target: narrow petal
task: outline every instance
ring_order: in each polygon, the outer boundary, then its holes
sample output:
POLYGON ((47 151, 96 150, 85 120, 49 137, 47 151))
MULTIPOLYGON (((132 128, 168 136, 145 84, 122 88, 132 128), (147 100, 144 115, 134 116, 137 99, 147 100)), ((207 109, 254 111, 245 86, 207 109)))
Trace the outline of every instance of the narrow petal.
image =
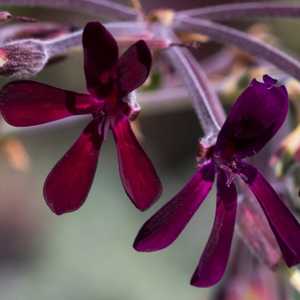
POLYGON ((147 45, 142 39, 131 46, 121 57, 118 64, 118 74, 119 88, 122 95, 125 95, 134 90, 144 83, 148 76, 151 68, 152 59, 150 50, 147 45))
POLYGON ((146 222, 140 230, 134 242, 134 248, 138 251, 148 252, 160 250, 168 246, 175 241, 199 207, 211 189, 214 179, 214 171, 211 161, 201 166, 194 175, 179 193, 146 222))
POLYGON ((49 174, 45 182, 44 189, 44 196, 47 203, 51 210, 58 215, 79 209, 85 200, 91 187, 96 169, 100 149, 103 139, 103 135, 98 133, 98 122, 92 121, 84 130, 78 139, 63 157, 56 165, 49 174))
POLYGON ((118 60, 118 47, 116 41, 110 33, 100 22, 89 22, 84 29, 82 40, 83 41, 84 57, 84 67, 87 85, 90 92, 98 96, 103 97, 109 95, 113 87, 113 84, 116 78, 115 70, 118 60))
POLYGON ((92 105, 92 101, 90 96, 53 87, 37 82, 23 80, 25 81, 17 81, 10 83, 3 87, 0 93, 0 110, 5 120, 10 124, 14 126, 31 126, 45 123, 57 120, 77 114, 89 113, 92 105))
POLYGON ((144 210, 151 206, 160 196, 162 189, 161 182, 150 160, 138 142, 131 128, 127 117, 122 117, 115 122, 112 126, 114 137, 116 143, 119 165, 120 176, 125 190, 127 194, 137 208, 141 210, 144 210))
POLYGON ((234 229, 237 205, 237 194, 236 189, 233 183, 228 186, 226 182, 226 177, 223 172, 219 174, 217 182, 217 198, 216 215, 211 234, 196 270, 191 280, 191 284, 198 287, 208 287, 217 283, 222 277, 226 269, 229 256, 234 229))
POLYGON ((276 81, 265 74, 263 83, 253 80, 249 87, 244 91, 233 106, 220 132, 216 146, 216 151, 219 151, 221 155, 228 157, 234 155, 240 158, 253 155, 259 151, 275 134, 284 122, 288 109, 288 97, 287 92, 284 86, 277 86, 276 81))
POLYGON ((274 234, 281 249, 284 259, 289 267, 300 263, 300 226, 296 219, 285 205, 271 186, 257 169, 245 163, 244 162, 241 166, 242 177, 254 194, 259 202, 265 214, 274 234))

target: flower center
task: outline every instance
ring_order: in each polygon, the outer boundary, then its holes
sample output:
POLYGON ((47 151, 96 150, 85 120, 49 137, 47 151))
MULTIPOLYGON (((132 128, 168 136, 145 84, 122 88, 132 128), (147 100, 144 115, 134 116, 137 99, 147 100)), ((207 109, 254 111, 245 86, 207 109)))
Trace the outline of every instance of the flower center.
POLYGON ((240 161, 232 157, 229 159, 224 158, 224 157, 217 153, 213 153, 212 158, 213 162, 215 165, 217 169, 223 170, 226 175, 227 178, 226 183, 227 186, 230 186, 234 180, 237 174, 239 174, 238 163, 240 161))

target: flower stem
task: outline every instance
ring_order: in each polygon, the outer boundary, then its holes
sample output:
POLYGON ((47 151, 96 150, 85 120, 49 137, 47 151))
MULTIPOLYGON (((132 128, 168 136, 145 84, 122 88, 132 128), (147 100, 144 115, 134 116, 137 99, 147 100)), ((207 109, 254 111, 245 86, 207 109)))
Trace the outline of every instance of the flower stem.
POLYGON ((251 54, 259 57, 270 63, 289 74, 300 80, 300 62, 287 54, 269 45, 238 30, 206 20, 200 20, 192 18, 186 18, 182 19, 176 19, 175 27, 182 30, 186 29, 189 30, 197 30, 218 42, 225 43, 230 43, 251 54))
POLYGON ((107 15, 121 19, 136 19, 137 15, 134 9, 124 5, 116 3, 110 0, 0 0, 0 5, 3 6, 13 5, 14 6, 36 6, 47 7, 51 8, 64 9, 87 13, 96 16, 107 16, 107 15))
MULTIPOLYGON (((209 145, 214 143, 220 129, 220 116, 222 113, 222 108, 215 92, 211 87, 205 74, 188 50, 184 48, 176 46, 167 47, 165 54, 176 70, 182 77, 189 93, 191 95, 194 107, 205 134, 206 141, 209 145)), ((153 26, 155 34, 170 41, 170 43, 179 44, 176 36, 171 29, 160 25, 153 26)))
POLYGON ((300 17, 300 5, 295 4, 277 3, 270 3, 252 2, 247 3, 242 3, 226 4, 206 7, 180 11, 177 15, 178 18, 191 17, 196 17, 212 19, 219 20, 225 20, 234 18, 253 17, 279 17, 281 18, 286 17, 293 18, 300 17))
MULTIPOLYGON (((125 37, 131 41, 135 41, 139 39, 152 39, 153 35, 148 31, 142 23, 134 22, 111 22, 104 25, 112 34, 117 40, 125 40, 125 37)), ((81 46, 82 40, 81 42, 82 36, 82 29, 73 33, 54 39, 43 42, 46 47, 49 56, 52 57, 62 54, 66 52, 71 48, 81 46)))

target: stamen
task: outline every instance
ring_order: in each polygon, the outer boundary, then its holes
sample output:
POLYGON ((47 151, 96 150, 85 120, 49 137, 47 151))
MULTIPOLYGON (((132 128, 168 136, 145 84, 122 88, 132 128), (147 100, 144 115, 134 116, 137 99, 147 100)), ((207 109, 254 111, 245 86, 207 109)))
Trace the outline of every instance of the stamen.
POLYGON ((229 187, 230 187, 233 182, 235 178, 235 174, 232 172, 229 173, 225 175, 227 175, 226 186, 229 187))

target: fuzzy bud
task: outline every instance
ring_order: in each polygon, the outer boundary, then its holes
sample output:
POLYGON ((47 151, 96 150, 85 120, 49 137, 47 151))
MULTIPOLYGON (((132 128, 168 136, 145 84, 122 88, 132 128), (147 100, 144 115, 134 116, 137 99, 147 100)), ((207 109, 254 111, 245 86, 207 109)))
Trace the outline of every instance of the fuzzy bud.
POLYGON ((12 16, 9 12, 5 11, 0 11, 0 22, 5 22, 11 19, 12 17, 12 16))
POLYGON ((42 70, 48 61, 48 56, 47 51, 45 47, 42 42, 35 40, 21 40, 9 43, 8 43, 0 48, 0 75, 21 78, 26 78, 34 76, 42 70))

